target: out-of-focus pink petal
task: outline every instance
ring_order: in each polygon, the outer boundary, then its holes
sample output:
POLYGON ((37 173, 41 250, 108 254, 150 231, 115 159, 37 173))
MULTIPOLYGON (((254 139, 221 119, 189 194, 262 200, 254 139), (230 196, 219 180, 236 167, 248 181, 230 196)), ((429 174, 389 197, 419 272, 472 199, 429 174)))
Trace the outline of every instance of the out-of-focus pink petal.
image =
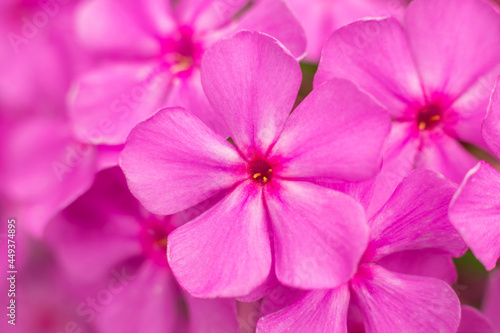
POLYGON ((415 61, 420 73, 424 86, 429 97, 436 92, 440 93, 453 99, 458 97, 480 77, 492 69, 500 60, 500 16, 488 2, 480 0, 465 0, 460 2, 443 0, 415 0, 408 6, 404 21, 405 30, 415 61))
POLYGON ((448 220, 448 206, 456 189, 456 185, 444 178, 429 170, 413 170, 401 183, 381 210, 370 219, 370 241, 366 255, 369 261, 377 260, 389 254, 401 251, 423 249, 435 249, 454 256, 461 256, 466 249, 461 237, 448 220))
POLYGON ((347 313, 350 297, 349 289, 348 285, 343 285, 335 289, 329 290, 308 292, 305 296, 295 303, 290 306, 270 315, 265 316, 259 320, 257 327, 257 332, 261 333, 270 332, 274 333, 289 332, 297 332, 320 333, 326 332, 347 333, 347 313))
POLYGON ((306 60, 313 62, 318 62, 320 58, 323 45, 334 30, 339 27, 346 25, 362 18, 395 16, 399 18, 403 15, 405 0, 392 1, 384 0, 339 0, 335 1, 327 0, 318 0, 310 2, 299 0, 287 0, 287 3, 303 25, 306 32, 308 45, 306 60))
MULTIPOLYGON (((105 298, 105 307, 98 304, 100 312, 95 316, 95 322, 100 332, 114 332, 133 333, 140 332, 163 333, 172 333, 176 332, 174 328, 179 315, 176 301, 179 296, 176 283, 168 269, 160 268, 151 261, 146 261, 135 274, 116 271, 113 278, 103 290, 110 294, 110 300, 105 298)), ((99 291, 96 297, 101 297, 99 291)), ((87 304, 87 313, 89 307, 87 304)))
POLYGON ((391 254, 381 259, 378 263, 383 267, 393 272, 421 276, 434 277, 445 281, 451 285, 456 282, 457 274, 454 264, 450 256, 436 253, 430 250, 408 250, 391 254))
POLYGON ((77 90, 75 99, 70 107, 76 133, 81 140, 95 144, 119 145, 124 143, 132 128, 140 122, 145 119, 164 106, 171 81, 171 75, 163 71, 158 63, 152 62, 143 62, 139 63, 119 63, 107 65, 87 73, 77 79, 76 86, 77 90))
POLYGON ((458 298, 451 287, 445 282, 434 278, 420 277, 390 272, 377 265, 366 265, 361 267, 356 277, 351 282, 352 297, 356 300, 363 314, 365 323, 366 333, 420 332, 434 332, 453 333, 457 330, 460 319, 460 303, 458 298))
POLYGON ((130 134, 120 159, 120 164, 125 173, 131 191, 149 211, 161 215, 169 215, 186 209, 205 200, 223 190, 229 188, 247 176, 244 162, 231 144, 217 135, 198 119, 182 108, 170 108, 161 110, 151 118, 139 124, 130 134))
POLYGON ((278 173, 283 177, 309 180, 317 182, 323 180, 358 181, 365 180, 373 176, 379 171, 382 147, 390 129, 389 115, 369 97, 358 90, 355 85, 345 80, 332 80, 316 88, 297 108, 290 117, 281 136, 272 150, 270 160, 276 159, 279 163, 278 173))
POLYGON ((261 33, 244 31, 218 42, 207 51, 203 60, 201 69, 203 86, 208 99, 229 130, 232 138, 238 147, 246 157, 251 158, 255 156, 257 150, 263 154, 267 151, 270 145, 276 141, 293 106, 301 83, 301 72, 298 62, 274 39, 261 33))
POLYGON ((315 86, 335 77, 349 79, 380 102, 386 108, 394 118, 407 118, 412 115, 408 106, 413 103, 423 103, 424 98, 418 74, 413 62, 404 33, 399 22, 393 18, 388 18, 377 20, 365 20, 356 22, 335 31, 325 45, 317 73, 314 80, 315 86))
POLYGON ((497 82, 497 84, 492 94, 490 104, 487 115, 484 121, 483 128, 483 136, 487 144, 494 154, 496 154, 500 159, 500 76, 497 82))
POLYGON ((169 235, 167 254, 170 265, 180 284, 194 296, 201 297, 234 297, 246 295, 266 280, 271 268, 271 251, 267 227, 268 223, 264 208, 261 189, 253 183, 246 182, 236 187, 233 192, 209 210, 192 221, 174 231, 169 235))
POLYGON ((98 51, 115 55, 119 57, 149 57, 158 54, 161 49, 160 38, 173 29, 175 23, 169 12, 169 6, 167 1, 151 0, 91 0, 82 2, 76 13, 76 22, 78 35, 84 45, 98 51))
POLYGON ((91 146, 79 143, 72 138, 68 124, 64 121, 33 117, 28 121, 7 129, 8 133, 4 133, 5 137, 2 160, 4 161, 2 180, 2 189, 9 199, 22 205, 23 225, 31 232, 37 236, 41 235, 46 224, 59 210, 63 209, 91 186, 96 170, 95 149, 91 146))
POLYGON ((290 10, 283 0, 262 0, 257 3, 242 19, 234 30, 239 30, 243 29, 247 30, 258 31, 269 35, 277 39, 281 43, 297 58, 301 58, 305 55, 307 41, 304 30, 297 19, 290 10))
POLYGON ((397 122, 393 122, 390 135, 385 145, 384 149, 382 169, 378 175, 374 185, 373 194, 367 212, 369 218, 380 209, 390 197, 403 178, 407 176, 414 167, 415 159, 420 144, 419 135, 414 123, 397 122))
POLYGON ((487 162, 481 161, 469 172, 454 197, 449 208, 449 213, 450 219, 453 224, 458 230, 474 254, 485 266, 489 270, 494 268, 500 255, 500 173, 493 168, 487 162))
POLYGON ((494 328, 500 332, 500 316, 498 315, 500 312, 500 270, 496 270, 491 273, 489 277, 488 285, 486 291, 484 295, 483 306, 483 310, 485 314, 493 324, 494 328))
POLYGON ((462 306, 461 316, 461 320, 459 328, 457 333, 495 333, 491 323, 486 316, 476 309, 469 306, 462 306))
POLYGON ((119 168, 114 168, 99 173, 92 188, 62 212, 48 225, 45 235, 45 239, 56 251, 58 258, 73 281, 90 281, 100 278, 104 278, 114 266, 136 256, 141 255, 142 249, 139 238, 141 224, 140 205, 128 191, 125 178, 119 168))
POLYGON ((116 145, 110 146, 100 145, 95 148, 97 148, 97 167, 99 171, 113 167, 118 165, 119 161, 119 156, 125 145, 116 145))
POLYGON ((230 23, 235 15, 243 9, 250 1, 248 0, 231 0, 227 1, 213 0, 180 0, 177 5, 176 13, 180 22, 193 27, 198 31, 204 32, 219 28, 230 23))
POLYGON ((189 309, 189 333, 228 333, 239 332, 236 309, 236 301, 233 299, 215 299, 211 300, 195 298, 191 296, 187 293, 183 293, 189 309))
POLYGON ((477 159, 466 150, 456 139, 449 136, 444 131, 436 130, 437 131, 426 133, 422 133, 420 151, 415 160, 415 167, 420 168, 429 169, 445 176, 445 177, 458 184, 462 181, 467 172, 477 163, 477 159))
POLYGON ((274 236, 275 266, 278 280, 285 285, 307 289, 317 289, 334 288, 347 281, 355 272, 360 259, 365 250, 368 239, 368 230, 363 207, 353 199, 346 195, 308 182, 286 181, 280 181, 265 187, 265 198, 271 220, 274 236))

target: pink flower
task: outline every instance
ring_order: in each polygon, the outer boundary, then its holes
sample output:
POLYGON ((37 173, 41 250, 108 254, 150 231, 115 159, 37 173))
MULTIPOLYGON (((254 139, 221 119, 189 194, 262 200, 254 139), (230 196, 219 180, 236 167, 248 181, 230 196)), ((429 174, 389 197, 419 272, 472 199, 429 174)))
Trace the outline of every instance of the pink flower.
POLYGON ((348 282, 340 285, 336 288, 304 292, 299 299, 281 310, 260 319, 258 325, 258 332, 287 332, 291 330, 299 332, 347 332, 347 315, 350 305, 358 308, 367 333, 374 332, 456 332, 460 318, 460 303, 452 288, 445 282, 432 276, 437 276, 435 270, 440 270, 438 262, 425 264, 419 271, 415 265, 398 266, 399 272, 393 271, 383 261, 388 257, 412 250, 417 255, 420 250, 431 251, 436 255, 459 256, 466 250, 461 238, 447 219, 447 207, 456 189, 455 185, 432 172, 427 170, 415 170, 405 178, 382 208, 369 219, 370 228, 369 243, 356 272, 348 282))
POLYGON ((306 60, 312 62, 318 62, 320 58, 322 49, 329 36, 338 28, 345 25, 366 17, 402 16, 407 0, 359 0, 355 1, 349 0, 313 0, 309 1, 299 0, 286 0, 292 11, 299 19, 305 29, 307 40, 307 51, 306 60))
POLYGON ((131 131, 121 158, 121 164, 132 192, 149 211, 159 214, 171 214, 181 211, 222 192, 226 195, 213 207, 197 218, 174 231, 169 237, 168 255, 171 268, 182 286, 195 296, 243 296, 262 284, 273 269, 281 283, 294 286, 326 288, 344 281, 352 275, 365 245, 367 233, 362 207, 347 195, 320 186, 335 182, 363 180, 373 176, 380 168, 379 153, 388 130, 389 120, 386 112, 347 81, 333 80, 313 91, 289 117, 301 82, 301 72, 298 62, 272 38, 260 33, 242 32, 216 43, 206 54, 201 67, 203 88, 214 109, 230 131, 234 145, 215 133, 189 112, 181 108, 164 109, 131 131), (315 276, 305 279, 309 265, 314 265, 315 276))
POLYGON ((249 0, 189 0, 173 1, 151 0, 89 0, 82 5, 77 16, 78 31, 83 42, 100 57, 102 65, 79 78, 77 95, 72 107, 76 131, 81 140, 97 144, 116 145, 123 144, 132 128, 162 107, 181 106, 187 107, 212 128, 226 135, 227 130, 210 108, 201 86, 199 66, 206 49, 219 38, 242 29, 261 31, 277 38, 298 58, 305 52, 305 37, 302 28, 282 0, 266 0, 248 8, 249 0))
POLYGON ((129 192, 123 174, 119 168, 113 168, 99 173, 92 188, 60 214, 47 228, 46 238, 51 245, 73 283, 79 286, 94 286, 95 291, 90 294, 78 309, 84 320, 93 323, 99 332, 115 332, 128 333, 145 332, 152 333, 185 332, 194 333, 217 332, 236 332, 238 327, 236 315, 236 302, 232 300, 206 300, 196 299, 180 289, 168 266, 166 255, 167 234, 183 219, 183 215, 162 217, 148 213, 129 192))
POLYGON ((471 249, 474 254, 485 266, 489 270, 494 268, 500 255, 500 173, 493 168, 487 162, 481 161, 469 172, 460 186, 450 206, 449 210, 450 220, 462 235, 465 241, 471 249))
POLYGON ((488 146, 495 155, 500 158, 500 76, 493 91, 489 107, 488 112, 484 121, 483 126, 483 136, 488 146))
POLYGON ((494 80, 500 71, 500 16, 487 2, 480 0, 449 1, 445 0, 414 0, 407 8, 402 25, 394 18, 359 21, 337 30, 326 44, 315 80, 316 86, 333 77, 346 78, 358 85, 360 89, 370 94, 382 105, 388 109, 394 121, 392 131, 384 152, 384 165, 375 192, 385 191, 387 198, 400 180, 413 168, 427 168, 442 174, 459 184, 466 173, 478 161, 461 146, 460 140, 487 149, 481 135, 481 125, 485 115, 494 80))

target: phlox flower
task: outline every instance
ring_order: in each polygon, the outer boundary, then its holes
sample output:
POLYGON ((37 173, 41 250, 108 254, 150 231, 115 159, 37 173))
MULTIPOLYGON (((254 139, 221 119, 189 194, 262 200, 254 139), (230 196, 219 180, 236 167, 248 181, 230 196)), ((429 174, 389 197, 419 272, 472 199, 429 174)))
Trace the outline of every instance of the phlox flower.
POLYGON ((396 264, 391 256, 412 252, 417 258, 420 251, 448 256, 460 256, 466 249, 460 236, 449 222, 447 216, 448 205, 456 189, 456 185, 431 171, 427 170, 414 170, 405 178, 382 208, 371 217, 368 222, 370 228, 368 244, 356 272, 349 281, 334 288, 328 288, 303 292, 301 296, 289 305, 274 313, 266 315, 259 320, 256 332, 347 332, 348 314, 352 317, 352 309, 357 307, 365 332, 440 332, 451 333, 456 332, 460 319, 460 302, 450 285, 437 277, 436 272, 441 269, 442 260, 431 260, 423 265, 396 264))
POLYGON ((197 204, 217 194, 225 195, 215 206, 170 234, 168 252, 170 266, 182 286, 195 296, 243 296, 262 284, 273 270, 282 283, 294 286, 326 288, 344 281, 351 276, 363 251, 367 238, 367 228, 362 207, 351 197, 323 186, 330 183, 346 181, 360 181, 374 176, 380 166, 379 154, 390 125, 387 113, 351 83, 343 80, 333 80, 316 89, 290 114, 301 83, 301 72, 297 60, 268 35, 245 31, 216 43, 205 55, 201 68, 203 88, 214 110, 227 127, 234 145, 210 129, 191 113, 181 108, 164 109, 140 124, 131 133, 120 158, 131 191, 147 209, 156 214, 173 214, 197 204), (316 275, 306 278, 308 265, 314 265, 316 275))
POLYGON ((336 31, 326 44, 315 80, 316 86, 333 77, 349 79, 387 108, 393 119, 393 128, 384 152, 384 165, 376 188, 377 192, 385 191, 387 198, 400 180, 413 168, 427 168, 442 174, 459 184, 467 172, 477 161, 459 142, 466 142, 487 149, 481 134, 481 127, 487 108, 490 93, 500 69, 500 16, 490 4, 482 0, 449 1, 445 0, 415 0, 409 4, 401 23, 394 18, 358 21, 336 31))
POLYGON ((195 299, 179 287, 168 266, 166 255, 167 234, 186 219, 182 213, 176 216, 157 216, 147 212, 129 192, 123 174, 119 168, 115 167, 99 173, 92 188, 62 212, 48 225, 46 238, 71 280, 77 286, 92 286, 93 292, 88 291, 83 304, 78 309, 80 317, 86 321, 92 322, 98 332, 111 332, 134 333, 140 332, 159 333, 202 333, 209 332, 232 333, 237 332, 236 301, 229 299, 209 300, 195 299))
POLYGON ((277 38, 298 58, 305 52, 305 38, 303 29, 282 0, 266 0, 252 5, 250 0, 188 0, 174 1, 152 0, 90 0, 83 3, 77 14, 77 30, 82 42, 100 61, 100 65, 83 75, 77 80, 72 112, 76 133, 82 140, 96 144, 117 145, 124 143, 129 132, 135 125, 163 107, 180 106, 187 107, 212 128, 223 134, 228 133, 212 111, 201 87, 199 66, 203 55, 207 48, 221 37, 229 35, 240 29, 260 31, 277 38))
POLYGON ((500 255, 500 173, 486 162, 481 161, 468 173, 459 188, 450 206, 449 210, 450 220, 459 231, 474 254, 485 266, 489 270, 494 268, 500 255))

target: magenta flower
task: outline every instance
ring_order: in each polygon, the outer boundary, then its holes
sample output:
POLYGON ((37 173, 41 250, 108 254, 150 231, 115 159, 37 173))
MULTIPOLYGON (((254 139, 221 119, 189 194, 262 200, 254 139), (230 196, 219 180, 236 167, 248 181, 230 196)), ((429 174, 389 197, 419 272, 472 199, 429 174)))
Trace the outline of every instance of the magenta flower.
POLYGON ((201 87, 199 67, 205 50, 218 39, 242 29, 261 31, 277 38, 298 58, 305 52, 305 37, 302 28, 282 0, 267 0, 247 8, 248 0, 223 1, 217 0, 184 0, 178 1, 138 0, 90 0, 83 4, 78 13, 78 30, 83 42, 100 57, 102 65, 82 76, 78 83, 78 92, 72 108, 76 132, 82 140, 96 144, 118 145, 124 143, 129 132, 135 125, 163 107, 180 106, 187 107, 212 128, 226 135, 227 131, 211 110, 201 87))
POLYGON ((120 159, 132 192, 149 211, 159 214, 171 214, 181 211, 222 192, 226 195, 213 207, 197 218, 176 230, 169 237, 168 255, 171 268, 182 286, 195 296, 244 296, 265 281, 274 265, 278 279, 286 285, 325 288, 345 281, 353 273, 366 243, 367 231, 362 206, 346 195, 320 185, 343 181, 359 181, 373 176, 380 168, 379 154, 389 127, 389 120, 386 112, 347 81, 337 80, 329 82, 312 92, 289 118, 301 81, 301 72, 298 62, 272 38, 260 33, 242 32, 216 43, 206 54, 201 67, 203 89, 217 114, 229 129, 234 145, 215 133, 189 112, 181 108, 164 109, 131 131, 120 159), (308 265, 314 265, 316 274, 305 280, 308 265))
POLYGON ((487 163, 482 160, 469 172, 460 186, 450 206, 449 210, 450 220, 462 235, 465 241, 471 249, 474 254, 484 265, 489 270, 494 268, 500 255, 500 173, 487 163))
POLYGON ((404 179, 387 202, 369 221, 370 230, 369 243, 355 274, 348 283, 343 284, 334 289, 317 290, 305 292, 299 300, 279 311, 261 318, 258 324, 258 332, 347 332, 347 315, 350 304, 359 308, 366 332, 438 332, 451 333, 456 332, 460 319, 460 303, 452 288, 445 281, 432 277, 428 277, 425 269, 420 272, 394 272, 385 266, 383 259, 400 252, 425 250, 450 256, 460 256, 466 250, 465 245, 447 218, 447 208, 456 188, 454 184, 429 170, 416 170, 404 179))
POLYGON ((313 0, 309 1, 299 0, 285 0, 292 11, 303 25, 307 39, 307 51, 306 60, 312 62, 319 62, 322 49, 329 36, 338 28, 362 18, 369 17, 402 16, 407 2, 407 0, 359 0, 355 1, 349 0, 313 0))
POLYGON ((481 125, 486 112, 490 93, 497 75, 500 71, 500 15, 484 0, 465 0, 460 2, 444 0, 414 0, 407 8, 402 25, 394 18, 359 21, 337 30, 326 44, 315 80, 316 86, 333 77, 345 78, 354 82, 362 90, 370 94, 382 105, 388 109, 394 121, 392 131, 384 152, 384 165, 375 192, 385 191, 387 198, 401 179, 413 168, 427 168, 442 174, 458 184, 477 161, 461 145, 460 140, 487 149, 481 135, 481 125))
POLYGON ((166 255, 167 234, 183 219, 183 215, 162 217, 148 213, 129 192, 123 174, 119 168, 113 168, 99 173, 92 188, 60 214, 47 228, 46 237, 72 281, 78 286, 92 285, 96 291, 88 294, 86 300, 79 308, 79 313, 85 321, 93 322, 99 332, 113 332, 130 333, 143 332, 154 333, 167 332, 175 333, 236 332, 238 327, 236 312, 236 302, 232 300, 206 300, 196 299, 180 289, 168 266, 166 255))
POLYGON ((500 158, 500 76, 493 91, 489 107, 488 112, 484 121, 483 126, 483 136, 488 146, 495 155, 500 158))

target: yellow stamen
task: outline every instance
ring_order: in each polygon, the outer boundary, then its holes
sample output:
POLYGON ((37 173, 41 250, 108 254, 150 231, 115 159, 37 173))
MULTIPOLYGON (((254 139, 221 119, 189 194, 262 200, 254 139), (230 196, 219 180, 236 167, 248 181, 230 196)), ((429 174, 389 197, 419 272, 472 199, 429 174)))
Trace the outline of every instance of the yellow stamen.
POLYGON ((439 116, 441 115, 437 115, 433 116, 429 119, 432 121, 439 121, 441 117, 439 116))
POLYGON ((263 179, 263 183, 266 183, 268 180, 268 178, 264 176, 263 179))
POLYGON ((263 174, 259 173, 255 173, 253 176, 254 180, 255 179, 261 176, 263 174))
POLYGON ((426 127, 426 123, 422 121, 423 122, 420 122, 418 127, 419 127, 420 130, 424 130, 426 127))

